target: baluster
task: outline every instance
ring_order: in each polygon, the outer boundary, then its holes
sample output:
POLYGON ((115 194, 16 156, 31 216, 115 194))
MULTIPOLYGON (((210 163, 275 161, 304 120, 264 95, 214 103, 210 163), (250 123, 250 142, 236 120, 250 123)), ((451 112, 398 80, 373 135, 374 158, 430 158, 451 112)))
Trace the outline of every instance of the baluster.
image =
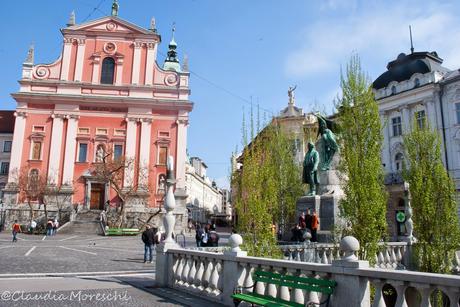
POLYGON ((210 280, 213 267, 212 262, 210 259, 206 258, 206 263, 203 278, 202 282, 203 288, 203 290, 206 290, 208 288, 210 280))
POLYGON ((337 245, 336 247, 336 253, 335 258, 337 259, 341 259, 340 250, 340 249, 337 245))
POLYGON ((194 283, 194 279, 197 271, 196 266, 196 261, 194 258, 194 256, 192 256, 191 259, 191 267, 188 276, 187 281, 189 285, 192 289, 195 289, 196 287, 194 283))
POLYGON ((217 289, 218 291, 217 296, 221 296, 223 293, 223 264, 222 260, 218 260, 218 276, 217 289))
POLYGON ((210 285, 209 289, 212 291, 210 293, 216 296, 220 294, 220 292, 218 288, 219 270, 220 264, 218 260, 214 260, 213 263, 214 263, 214 267, 213 271, 211 275, 210 285))
POLYGON ((185 256, 183 255, 179 255, 179 263, 176 276, 176 283, 177 285, 181 285, 182 283, 181 276, 182 278, 182 273, 184 266, 184 262, 185 256))
POLYGON ((332 262, 334 259, 335 246, 334 248, 333 246, 330 250, 330 251, 328 259, 328 264, 332 264, 332 262))
POLYGON ((384 255, 384 268, 390 268, 391 266, 391 262, 389 253, 387 248, 385 248, 384 255))
POLYGON ((378 257, 377 264, 376 266, 381 268, 385 268, 385 260, 383 254, 383 253, 380 249, 378 252, 378 257))
MULTIPOLYGON (((307 291, 307 293, 306 297, 308 298, 307 301, 310 302, 314 303, 319 304, 320 301, 319 300, 318 293, 314 291, 307 291)), ((308 276, 311 278, 316 278, 316 274, 313 272, 308 276)))
MULTIPOLYGON (((257 294, 264 295, 265 295, 265 284, 262 282, 257 282, 256 285, 256 289, 255 289, 257 294)), ((258 267, 258 270, 262 269, 260 268, 262 267, 258 267)))
MULTIPOLYGON (((303 290, 301 289, 295 289, 297 288, 293 289, 293 293, 291 293, 291 301, 295 302, 299 304, 304 304, 304 299, 305 299, 303 290)), ((291 275, 295 276, 300 277, 302 274, 300 270, 297 270, 291 275)))
POLYGON ((407 287, 403 282, 392 282, 392 286, 396 289, 397 295, 397 301, 396 299, 395 307, 408 307, 405 297, 405 291, 407 287))
POLYGON ((390 246, 390 259, 391 263, 390 261, 391 268, 395 269, 397 266, 397 260, 394 250, 395 247, 390 246))
POLYGON ((433 288, 428 284, 411 283, 411 286, 413 286, 417 289, 420 294, 421 298, 421 302, 420 306, 427 307, 432 307, 430 297, 433 290, 433 288))
POLYGON ((198 269, 195 275, 194 281, 197 291, 201 291, 203 290, 202 281, 203 276, 205 267, 204 266, 204 259, 200 258, 198 258, 198 269))
POLYGON ((300 248, 296 248, 295 251, 295 261, 302 261, 301 258, 302 258, 301 254, 301 250, 300 248))
POLYGON ((249 263, 247 263, 246 268, 246 274, 245 279, 243 285, 244 288, 245 286, 245 291, 250 292, 254 291, 253 290, 253 285, 254 283, 252 278, 253 270, 253 269, 249 263), (251 288, 248 288, 249 287, 251 288))
MULTIPOLYGON (((279 289, 279 298, 288 301, 290 301, 290 295, 289 288, 286 286, 280 286, 279 289)), ((287 269, 283 269, 282 272, 283 275, 287 275, 288 272, 287 269)))
POLYGON ((174 279, 173 284, 177 282, 179 278, 178 270, 180 262, 180 256, 176 254, 173 254, 174 263, 173 268, 173 275, 174 279))
MULTIPOLYGON (((272 297, 276 298, 277 296, 277 289, 275 284, 271 283, 267 283, 266 295, 272 296, 272 297)), ((274 267, 266 267, 265 270, 273 273, 277 273, 277 271, 272 268, 274 267)))
POLYGON ((320 254, 321 251, 317 248, 315 254, 315 258, 313 262, 316 263, 321 263, 321 259, 320 254))
POLYGON ((403 269, 402 261, 401 246, 397 246, 395 247, 396 251, 396 256, 397 266, 398 268, 402 268, 403 269))
POLYGON ((374 285, 375 289, 375 294, 374 301, 372 305, 372 307, 386 307, 386 305, 383 296, 382 290, 385 283, 384 281, 378 279, 374 279, 370 282, 374 285))
POLYGON ((321 262, 322 264, 326 264, 328 263, 327 254, 328 248, 324 248, 322 253, 321 262))
POLYGON ((453 272, 460 275, 460 259, 457 252, 454 253, 453 264, 453 272))
POLYGON ((187 287, 189 286, 188 281, 188 275, 190 270, 191 264, 191 258, 190 256, 186 256, 186 260, 185 265, 183 270, 181 279, 183 283, 183 286, 187 287))

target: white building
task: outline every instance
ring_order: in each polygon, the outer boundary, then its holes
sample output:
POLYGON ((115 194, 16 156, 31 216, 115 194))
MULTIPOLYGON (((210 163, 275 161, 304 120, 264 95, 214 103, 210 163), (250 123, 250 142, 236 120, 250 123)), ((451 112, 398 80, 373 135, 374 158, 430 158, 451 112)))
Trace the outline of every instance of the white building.
POLYGON ((189 218, 194 222, 206 223, 209 222, 215 222, 215 219, 220 219, 226 216, 226 213, 223 209, 223 192, 217 186, 206 174, 207 166, 199 157, 192 157, 188 163, 186 163, 186 192, 188 195, 186 202, 187 209, 189 210, 189 218))
POLYGON ((3 194, 2 190, 6 185, 8 177, 9 168, 11 151, 15 119, 14 115, 14 111, 0 111, 0 199, 2 199, 3 194))
POLYGON ((413 52, 407 55, 400 54, 397 59, 388 63, 387 70, 374 81, 373 86, 376 99, 378 103, 382 124, 384 128, 384 140, 382 158, 386 174, 385 182, 390 193, 387 216, 390 227, 390 233, 395 239, 405 231, 404 224, 396 222, 396 214, 404 209, 402 177, 401 172, 404 160, 403 135, 411 129, 415 124, 422 125, 425 120, 438 130, 442 143, 442 156, 444 164, 455 182, 457 191, 460 191, 460 75, 458 70, 452 71, 442 66, 443 60, 434 52, 413 52))

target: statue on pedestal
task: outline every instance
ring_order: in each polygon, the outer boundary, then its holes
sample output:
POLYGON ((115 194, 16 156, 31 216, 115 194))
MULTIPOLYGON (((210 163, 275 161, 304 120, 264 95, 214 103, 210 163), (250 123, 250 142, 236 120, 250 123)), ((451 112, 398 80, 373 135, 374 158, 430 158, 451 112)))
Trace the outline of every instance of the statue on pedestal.
POLYGON ((308 196, 314 196, 316 193, 316 185, 319 184, 317 170, 319 162, 319 155, 315 148, 314 144, 310 141, 308 144, 308 150, 304 158, 303 167, 303 183, 309 184, 309 191, 308 196))
POLYGON ((319 127, 318 132, 318 136, 322 135, 320 140, 321 148, 320 146, 321 160, 321 170, 329 170, 334 156, 338 149, 338 145, 336 141, 335 135, 331 129, 334 123, 326 118, 319 114, 314 114, 317 118, 319 127))

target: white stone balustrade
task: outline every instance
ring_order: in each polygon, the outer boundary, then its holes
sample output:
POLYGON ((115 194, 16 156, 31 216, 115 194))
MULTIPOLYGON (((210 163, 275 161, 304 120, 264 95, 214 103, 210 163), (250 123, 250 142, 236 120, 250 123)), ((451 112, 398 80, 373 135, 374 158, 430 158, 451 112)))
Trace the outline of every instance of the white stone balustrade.
MULTIPOLYGON (((335 244, 309 242, 308 243, 293 245, 282 245, 280 248, 284 255, 284 259, 306 262, 329 264, 334 260, 340 259, 341 255, 339 246, 335 244)), ((379 251, 376 255, 376 262, 375 267, 385 269, 405 269, 404 260, 403 256, 406 252, 407 246, 407 242, 389 242, 385 243, 379 243, 380 247, 379 251)))
MULTIPOLYGON (((164 286, 176 288, 186 292, 197 294, 204 298, 228 306, 233 306, 231 295, 237 287, 250 287, 254 285, 252 275, 255 270, 271 271, 291 275, 334 280, 338 283, 330 300, 330 306, 377 306, 382 307, 386 306, 382 289, 390 285, 397 292, 397 299, 396 306, 430 306, 430 296, 436 290, 440 290, 448 297, 450 306, 459 306, 460 292, 460 276, 424 273, 419 272, 390 270, 386 268, 368 268, 368 262, 355 259, 356 246, 352 244, 344 244, 341 251, 342 259, 336 259, 337 251, 330 247, 322 249, 326 252, 319 255, 320 262, 332 259, 331 264, 301 262, 293 260, 280 260, 247 256, 245 252, 228 250, 221 252, 209 252, 176 248, 170 248, 162 256, 171 260, 166 262, 171 267, 162 270, 162 274, 171 274, 161 278, 167 282, 164 286), (375 288, 374 299, 371 303, 370 284, 375 288)), ((307 301, 321 302, 326 298, 317 293, 258 282, 255 291, 260 294, 270 295, 303 304, 307 301)), ((380 261, 380 265, 391 266, 398 260, 398 248, 392 249, 385 248, 377 257, 385 260, 380 261)), ((231 237, 232 249, 239 247, 235 240, 231 237)), ((250 292, 253 288, 243 289, 250 292)))

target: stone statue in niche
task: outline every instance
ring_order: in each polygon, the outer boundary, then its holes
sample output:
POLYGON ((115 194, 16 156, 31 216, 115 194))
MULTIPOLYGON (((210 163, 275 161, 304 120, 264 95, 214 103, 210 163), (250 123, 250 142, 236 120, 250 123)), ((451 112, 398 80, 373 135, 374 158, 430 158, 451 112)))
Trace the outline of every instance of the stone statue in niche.
POLYGON ((104 158, 104 154, 105 154, 103 145, 98 145, 96 153, 96 162, 103 162, 104 158))

